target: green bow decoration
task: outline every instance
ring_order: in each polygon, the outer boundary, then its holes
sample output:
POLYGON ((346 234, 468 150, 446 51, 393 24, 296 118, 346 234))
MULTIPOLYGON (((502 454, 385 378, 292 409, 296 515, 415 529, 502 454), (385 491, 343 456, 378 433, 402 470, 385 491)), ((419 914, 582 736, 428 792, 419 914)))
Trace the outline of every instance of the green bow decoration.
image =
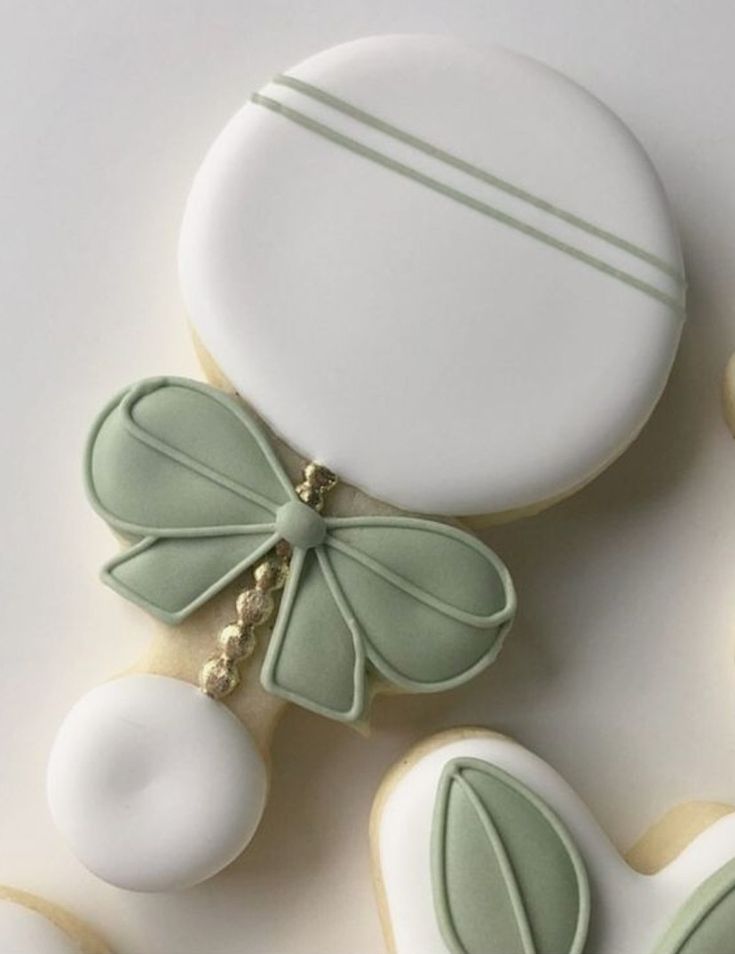
MULTIPOLYGON (((447 763, 439 784, 434 809, 432 856, 432 880, 436 918, 450 954, 597 954, 588 944, 588 932, 595 913, 584 861, 564 823, 537 795, 516 778, 486 761, 463 757, 447 763)), ((724 954, 735 950, 735 860, 731 860, 698 886, 683 904, 656 945, 652 954, 724 954)))
POLYGON ((134 386, 108 404, 93 427, 86 454, 86 479, 90 501, 104 520, 133 544, 104 567, 102 577, 107 584, 160 619, 173 624, 186 618, 285 538, 294 552, 261 676, 266 690, 344 722, 360 719, 366 706, 368 674, 404 690, 430 693, 463 683, 494 661, 512 621, 517 603, 509 573, 497 556, 473 536, 442 523, 407 517, 323 517, 300 500, 261 429, 237 401, 211 387, 182 378, 155 378, 134 386))

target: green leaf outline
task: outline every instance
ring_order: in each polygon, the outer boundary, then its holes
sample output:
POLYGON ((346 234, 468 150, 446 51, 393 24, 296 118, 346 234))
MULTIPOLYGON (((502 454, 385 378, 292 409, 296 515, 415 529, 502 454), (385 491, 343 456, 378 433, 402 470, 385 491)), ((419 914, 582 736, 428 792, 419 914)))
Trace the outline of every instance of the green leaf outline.
POLYGON ((502 839, 487 809, 462 774, 467 769, 487 774, 509 787, 527 801, 550 826, 562 844, 572 865, 577 882, 579 905, 578 917, 572 944, 569 950, 558 954, 583 954, 588 932, 591 907, 590 887, 584 861, 568 829, 552 809, 535 793, 513 776, 491 763, 473 757, 459 757, 447 763, 439 780, 433 818, 431 852, 432 879, 436 917, 443 937, 453 954, 469 954, 460 938, 454 922, 447 890, 445 858, 447 841, 449 800, 452 788, 455 784, 461 785, 488 837, 502 871, 524 949, 524 954, 537 954, 532 930, 512 864, 502 839))

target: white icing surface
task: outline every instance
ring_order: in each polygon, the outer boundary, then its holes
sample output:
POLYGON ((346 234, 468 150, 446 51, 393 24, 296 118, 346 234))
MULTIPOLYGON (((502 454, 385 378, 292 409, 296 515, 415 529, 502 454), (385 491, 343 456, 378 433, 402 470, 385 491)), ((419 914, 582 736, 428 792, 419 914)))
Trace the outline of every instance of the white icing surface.
POLYGON ((488 735, 453 741, 436 748, 415 763, 387 794, 379 820, 378 853, 397 954, 451 954, 441 936, 434 912, 430 860, 431 829, 437 786, 445 764, 456 757, 473 757, 487 761, 507 771, 533 790, 556 812, 571 833, 585 861, 592 890, 592 911, 590 931, 586 949, 597 954, 646 954, 660 938, 682 904, 700 884, 735 856, 735 814, 722 818, 694 840, 678 858, 654 876, 639 875, 624 862, 581 800, 556 772, 538 758, 512 741, 488 735))
MULTIPOLYGON (((181 235, 180 271, 184 297, 196 332, 228 378, 282 436, 305 456, 326 462, 345 480, 393 504, 424 512, 459 514, 494 512, 529 505, 571 490, 609 463, 639 431, 663 388, 679 340, 681 320, 667 305, 581 261, 355 153, 257 104, 249 103, 234 117, 206 156, 189 198, 181 235)), ((287 72, 637 245, 680 269, 680 252, 657 175, 637 142, 617 118, 580 87, 537 62, 498 48, 487 57, 445 37, 389 36, 351 42, 313 57, 287 72)), ((654 266, 518 198, 285 86, 269 83, 263 94, 412 168, 607 262, 672 296, 675 282, 654 266)))
POLYGON ((251 839, 259 823, 267 793, 267 769, 248 731, 224 705, 212 700, 188 683, 156 675, 131 675, 103 685, 86 694, 69 713, 56 738, 48 766, 48 798, 54 820, 78 858, 95 874, 114 885, 138 891, 166 891, 190 886, 211 877, 236 858, 251 839))
POLYGON ((0 950, 5 954, 80 954, 81 947, 42 915, 17 902, 1 899, 0 904, 0 950))

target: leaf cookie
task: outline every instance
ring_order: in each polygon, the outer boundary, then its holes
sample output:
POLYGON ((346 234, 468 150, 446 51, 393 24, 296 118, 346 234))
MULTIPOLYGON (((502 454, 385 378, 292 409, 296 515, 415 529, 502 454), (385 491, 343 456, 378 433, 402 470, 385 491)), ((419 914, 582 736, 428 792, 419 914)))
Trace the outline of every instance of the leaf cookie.
POLYGON ((435 904, 440 927, 453 954, 581 954, 586 937, 589 914, 589 890, 584 865, 566 829, 545 804, 513 777, 482 760, 456 759, 446 766, 437 794, 433 838, 433 872, 435 904))
POLYGON ((377 881, 385 930, 391 954, 553 954, 729 954, 735 942, 735 812, 721 817, 690 842, 680 855, 652 874, 640 874, 620 857, 579 798, 548 765, 512 741, 480 729, 457 729, 428 740, 407 756, 386 778, 374 806, 372 837, 377 881))

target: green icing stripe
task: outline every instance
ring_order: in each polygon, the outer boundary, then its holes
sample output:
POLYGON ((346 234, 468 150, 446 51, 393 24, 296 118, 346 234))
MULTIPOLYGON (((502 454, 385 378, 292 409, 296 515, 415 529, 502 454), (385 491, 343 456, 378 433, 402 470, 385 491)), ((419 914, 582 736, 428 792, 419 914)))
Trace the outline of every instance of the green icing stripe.
POLYGON ((252 102, 273 112, 346 149, 482 214, 562 252, 579 261, 663 303, 681 317, 685 314, 684 307, 679 300, 647 282, 581 249, 540 230, 494 207, 386 155, 276 100, 255 92, 251 98, 252 102))
POLYGON ((291 76, 280 74, 273 78, 272 83, 290 88, 344 114, 466 174, 509 194, 646 262, 673 278, 683 286, 685 281, 679 271, 659 257, 635 244, 608 231, 512 183, 389 123, 313 85, 291 76))

